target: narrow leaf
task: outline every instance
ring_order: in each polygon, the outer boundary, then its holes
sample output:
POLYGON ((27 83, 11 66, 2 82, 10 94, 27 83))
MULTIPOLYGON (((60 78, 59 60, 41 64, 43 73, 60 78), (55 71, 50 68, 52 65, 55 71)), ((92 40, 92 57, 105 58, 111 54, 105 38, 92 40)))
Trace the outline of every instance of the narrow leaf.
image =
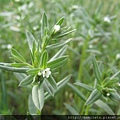
POLYGON ((120 103, 120 95, 116 92, 118 91, 110 93, 110 97, 109 95, 110 99, 111 99, 115 101, 119 101, 120 103))
POLYGON ((62 54, 63 56, 67 48, 67 45, 63 47, 49 60, 49 62, 55 59, 56 58, 58 58, 62 56, 62 54))
POLYGON ((52 75, 50 75, 50 79, 49 80, 48 78, 49 82, 56 91, 57 88, 57 84, 55 80, 52 75))
POLYGON ((23 87, 29 85, 33 82, 33 79, 34 75, 30 75, 28 76, 19 83, 20 84, 18 85, 23 87))
POLYGON ((93 103, 99 99, 100 99, 101 95, 101 93, 96 89, 94 89, 90 95, 86 102, 86 105, 92 104, 93 103))
POLYGON ((74 84, 84 88, 85 89, 91 92, 92 90, 93 92, 93 88, 85 84, 78 82, 74 83, 74 84))
POLYGON ((36 41, 33 35, 28 31, 26 31, 27 43, 28 41, 29 48, 32 54, 33 45, 34 41, 36 41))
POLYGON ((33 104, 32 95, 30 93, 29 97, 28 102, 29 113, 32 115, 36 115, 37 111, 37 107, 36 109, 34 102, 33 104))
POLYGON ((47 63, 47 67, 51 68, 52 69, 62 66, 66 61, 67 60, 67 56, 63 56, 59 58, 57 58, 47 63))
POLYGON ((72 115, 79 115, 79 113, 70 105, 66 103, 64 103, 65 106, 71 114, 72 115))
POLYGON ((42 86, 34 85, 32 91, 32 98, 34 103, 37 108, 41 111, 44 105, 44 91, 42 86))
POLYGON ((48 55, 47 51, 44 51, 41 56, 41 68, 46 68, 47 67, 48 55))
POLYGON ((41 37, 42 37, 46 34, 44 33, 48 25, 47 18, 47 16, 45 12, 44 12, 42 17, 41 26, 41 37))
POLYGON ((45 80, 44 78, 44 80, 43 84, 46 90, 50 95, 54 96, 54 93, 55 91, 53 87, 46 78, 45 80))
POLYGON ((18 51, 12 48, 11 51, 12 53, 11 54, 14 60, 18 61, 19 62, 25 62, 25 60, 19 52, 16 52, 18 51))
POLYGON ((95 57, 93 57, 93 64, 95 76, 97 80, 97 81, 100 85, 101 83, 102 78, 100 70, 96 61, 95 57))
MULTIPOLYGON (((54 94, 60 93, 58 92, 67 84, 71 77, 71 75, 69 75, 67 76, 61 80, 57 83, 58 89, 54 91, 56 92, 54 94)), ((49 94, 47 92, 45 95, 45 101, 49 100, 49 99, 53 97, 49 94)))
POLYGON ((77 30, 75 29, 70 31, 69 31, 61 34, 57 36, 59 38, 63 37, 77 30))
POLYGON ((82 100, 86 101, 86 98, 82 92, 78 90, 75 86, 70 83, 68 83, 68 85, 71 89, 72 87, 72 89, 82 100))
POLYGON ((32 68, 34 69, 30 69, 26 72, 31 75, 36 75, 40 70, 40 68, 32 68))
POLYGON ((23 73, 20 73, 14 72, 14 74, 19 81, 20 83, 25 77, 26 79, 27 75, 23 73))
POLYGON ((112 110, 106 103, 101 100, 98 100, 94 103, 101 108, 103 110, 110 115, 115 115, 115 114, 112 110))
POLYGON ((49 45, 45 48, 50 49, 54 49, 62 46, 70 42, 72 39, 71 38, 67 40, 66 41, 54 44, 49 45))
POLYGON ((56 24, 56 25, 60 25, 61 26, 64 20, 64 17, 60 18, 56 24))
POLYGON ((32 66, 26 63, 11 63, 11 66, 16 67, 21 67, 30 66, 28 67, 32 66))
POLYGON ((23 73, 27 73, 25 72, 30 68, 20 68, 12 67, 4 65, 0 65, 0 68, 4 70, 15 72, 23 73))

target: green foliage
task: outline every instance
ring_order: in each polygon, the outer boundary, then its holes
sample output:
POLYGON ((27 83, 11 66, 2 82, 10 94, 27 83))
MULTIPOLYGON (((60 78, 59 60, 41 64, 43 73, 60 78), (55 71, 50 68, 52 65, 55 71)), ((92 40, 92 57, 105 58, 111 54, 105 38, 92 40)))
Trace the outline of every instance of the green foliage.
MULTIPOLYGON (((120 22, 119 13, 120 9, 119 5, 120 1, 118 0, 115 1, 111 0, 108 1, 102 0, 97 1, 93 0, 86 1, 82 0, 78 1, 72 0, 57 0, 59 1, 51 0, 37 0, 33 1, 27 0, 1 0, 0 3, 0 53, 0 69, 4 71, 0 71, 0 84, 1 88, 0 93, 0 114, 26 114, 30 115, 41 114, 47 114, 64 115, 68 114, 85 115, 120 115, 120 91, 119 93, 120 85, 120 53, 119 49, 120 41, 120 27, 119 20, 120 22), (40 94, 36 91, 36 100, 32 96, 32 90, 36 86, 41 86, 44 90, 44 105, 41 111, 40 108, 41 103, 38 96, 40 94), (38 104, 35 104, 34 101, 38 101, 38 104), (28 94, 29 96, 28 102, 27 100, 28 94)), ((4 119, 15 119, 9 117, 4 119)), ((28 119, 33 119, 31 115, 28 119)))

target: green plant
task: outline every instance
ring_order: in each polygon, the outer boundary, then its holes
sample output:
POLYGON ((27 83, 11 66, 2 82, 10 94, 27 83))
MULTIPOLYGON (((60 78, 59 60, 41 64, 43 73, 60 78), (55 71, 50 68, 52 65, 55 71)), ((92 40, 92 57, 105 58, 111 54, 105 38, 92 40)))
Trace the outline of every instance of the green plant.
POLYGON ((11 50, 11 59, 15 60, 14 61, 13 63, 0 63, 0 68, 5 70, 12 71, 20 81, 19 86, 24 87, 31 89, 31 91, 29 97, 29 110, 30 114, 41 114, 41 111, 44 105, 44 101, 48 99, 50 96, 54 96, 66 83, 70 78, 70 75, 69 75, 57 83, 56 82, 54 78, 54 73, 56 73, 56 69, 60 67, 67 62, 68 55, 64 55, 65 52, 67 48, 66 44, 70 42, 72 40, 70 39, 66 40, 62 42, 59 42, 59 39, 69 34, 70 33, 76 31, 74 30, 70 30, 66 27, 62 27, 62 24, 64 19, 63 17, 54 25, 52 29, 49 28, 47 17, 45 13, 44 13, 42 17, 41 24, 41 38, 37 41, 34 36, 28 31, 26 31, 26 35, 29 48, 30 52, 30 57, 31 59, 29 64, 25 59, 18 51, 13 48, 11 50), (61 47, 57 53, 51 58, 49 58, 49 54, 56 48, 58 48, 61 47), (55 41, 54 42, 54 43, 51 42, 55 41))

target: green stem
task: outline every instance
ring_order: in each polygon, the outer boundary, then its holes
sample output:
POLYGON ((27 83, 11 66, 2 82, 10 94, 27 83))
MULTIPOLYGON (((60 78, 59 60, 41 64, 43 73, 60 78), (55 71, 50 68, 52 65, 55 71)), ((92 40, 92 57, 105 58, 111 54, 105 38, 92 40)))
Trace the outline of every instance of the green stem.
POLYGON ((86 55, 86 50, 88 45, 89 37, 89 35, 86 39, 82 48, 82 55, 79 65, 78 76, 78 80, 80 80, 82 76, 83 70, 83 63, 85 59, 86 55))
POLYGON ((89 104, 86 108, 85 113, 85 115, 88 115, 90 107, 89 104))

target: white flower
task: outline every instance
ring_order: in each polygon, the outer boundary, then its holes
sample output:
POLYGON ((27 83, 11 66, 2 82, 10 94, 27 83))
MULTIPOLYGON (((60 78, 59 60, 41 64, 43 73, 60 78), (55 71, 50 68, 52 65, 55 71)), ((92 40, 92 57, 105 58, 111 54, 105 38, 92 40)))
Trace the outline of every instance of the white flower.
POLYGON ((39 70, 38 75, 39 76, 41 76, 41 72, 39 70))
POLYGON ((43 70, 42 74, 44 75, 42 76, 48 78, 51 74, 50 68, 45 68, 47 69, 43 70))
POLYGON ((55 25, 54 28, 55 33, 59 31, 60 29, 60 25, 55 25))
POLYGON ((116 55, 116 60, 120 59, 120 53, 119 53, 117 54, 116 55))
POLYGON ((110 23, 111 21, 109 17, 107 16, 104 17, 104 22, 110 23))
POLYGON ((105 95, 110 96, 110 93, 108 93, 105 95))

